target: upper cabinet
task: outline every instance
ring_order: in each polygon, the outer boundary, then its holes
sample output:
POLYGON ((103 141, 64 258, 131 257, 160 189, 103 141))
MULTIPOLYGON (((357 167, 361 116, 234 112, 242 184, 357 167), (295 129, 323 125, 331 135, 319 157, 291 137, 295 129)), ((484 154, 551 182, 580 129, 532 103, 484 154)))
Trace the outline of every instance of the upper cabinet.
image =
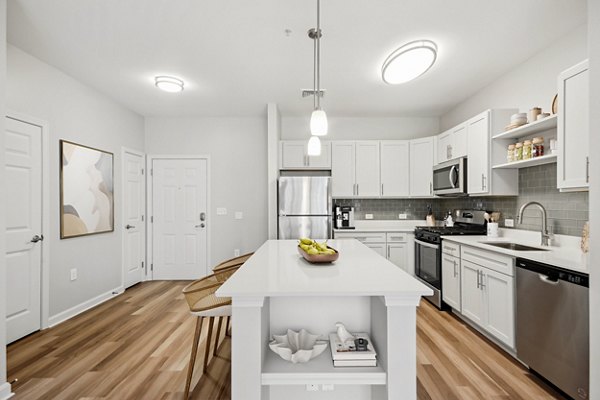
POLYGON ((353 197, 356 195, 355 174, 355 142, 351 141, 333 141, 332 146, 332 197, 345 198, 353 197))
POLYGON ((429 137, 410 141, 410 185, 410 196, 415 197, 429 197, 433 196, 433 181, 434 149, 434 137, 429 137))
POLYGON ((332 145, 332 196, 337 198, 344 197, 380 197, 379 141, 334 141, 332 145))
POLYGON ((589 64, 586 60, 561 73, 558 78, 558 101, 559 107, 558 111, 557 136, 559 151, 557 161, 557 186, 562 191, 589 190, 589 139, 590 135, 589 126, 589 64))
POLYGON ((361 197, 375 197, 380 196, 380 150, 378 141, 358 141, 354 143, 356 147, 355 166, 356 196, 361 197))
POLYGON ((289 141, 280 141, 280 168, 285 170, 294 169, 304 170, 309 169, 319 169, 326 170, 332 168, 331 159, 331 142, 321 141, 321 155, 317 156, 309 156, 307 153, 307 141, 297 140, 291 140, 289 141))
POLYGON ((465 123, 457 126, 438 135, 437 140, 437 163, 442 163, 454 159, 466 156, 467 154, 467 128, 465 123))
POLYGON ((380 141, 380 161, 381 183, 381 197, 406 197, 410 195, 409 186, 410 167, 409 154, 410 142, 406 140, 401 140, 397 141, 394 140, 390 141, 380 141))
POLYGON ((500 157, 506 157, 506 147, 501 143, 491 139, 494 133, 502 132, 505 126, 510 120, 510 116, 519 111, 515 109, 508 109, 506 110, 488 110, 468 120, 465 125, 467 140, 467 178, 468 194, 475 195, 494 195, 498 196, 513 195, 518 195, 518 171, 514 169, 492 169, 491 164, 499 162, 500 157))

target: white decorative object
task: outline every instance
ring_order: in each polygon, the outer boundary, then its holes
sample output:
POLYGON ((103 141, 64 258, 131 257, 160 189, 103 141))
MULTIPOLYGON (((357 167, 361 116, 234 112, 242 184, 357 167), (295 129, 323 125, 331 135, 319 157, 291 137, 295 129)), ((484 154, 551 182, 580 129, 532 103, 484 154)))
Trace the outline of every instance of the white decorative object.
POLYGON ((304 363, 321 354, 327 347, 327 341, 318 341, 319 335, 315 335, 303 329, 298 332, 288 329, 287 335, 273 335, 274 340, 269 343, 269 347, 283 359, 295 363, 304 363))
POLYGON ((499 226, 497 222, 489 222, 487 225, 487 236, 493 238, 497 238, 499 235, 499 226))
POLYGON ((355 336, 350 333, 345 327, 343 323, 339 322, 335 323, 337 330, 337 335, 339 339, 340 342, 344 345, 345 345, 347 341, 353 341, 355 340, 355 336))

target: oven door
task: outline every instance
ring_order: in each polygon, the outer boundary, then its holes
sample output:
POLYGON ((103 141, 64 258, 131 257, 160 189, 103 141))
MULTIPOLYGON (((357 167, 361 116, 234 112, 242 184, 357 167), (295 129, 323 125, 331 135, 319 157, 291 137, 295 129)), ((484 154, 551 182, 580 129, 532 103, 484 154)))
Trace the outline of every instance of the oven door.
POLYGON ((429 243, 418 240, 415 240, 415 272, 418 277, 440 291, 441 289, 441 246, 436 244, 429 243))
POLYGON ((433 167, 433 193, 436 195, 466 195, 466 177, 467 169, 466 158, 460 158, 433 167))

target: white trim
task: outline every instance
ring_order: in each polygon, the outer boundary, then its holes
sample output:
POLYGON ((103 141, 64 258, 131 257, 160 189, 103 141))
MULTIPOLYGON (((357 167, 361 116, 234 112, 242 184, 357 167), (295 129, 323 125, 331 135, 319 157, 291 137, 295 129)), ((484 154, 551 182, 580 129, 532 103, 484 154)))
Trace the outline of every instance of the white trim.
POLYGON ((11 385, 7 382, 3 383, 5 384, 0 385, 0 398, 1 400, 10 398, 14 396, 14 393, 11 392, 11 385))
POLYGON ((40 327, 42 330, 49 327, 49 302, 50 296, 49 292, 50 270, 50 206, 49 202, 50 196, 50 130, 48 122, 25 114, 10 110, 6 110, 6 117, 36 126, 42 128, 42 235, 47 239, 42 242, 41 284, 41 316, 40 327))
MULTIPOLYGON (((150 221, 153 216, 152 212, 153 202, 153 191, 152 172, 154 160, 166 160, 171 159, 176 160, 193 159, 206 160, 207 164, 207 192, 206 194, 208 223, 207 226, 207 239, 206 262, 206 274, 210 270, 211 260, 211 234, 212 230, 211 195, 211 160, 210 155, 164 155, 148 154, 146 157, 146 189, 147 197, 146 206, 147 204, 146 215, 147 225, 146 236, 147 240, 146 253, 147 266, 153 265, 153 230, 150 221)), ((153 280, 153 269, 147 274, 148 280, 153 280)))
MULTIPOLYGON (((145 177, 142 177, 142 186, 143 198, 147 203, 146 181, 145 176, 148 175, 146 165, 145 153, 137 150, 122 146, 121 149, 121 201, 121 220, 124 220, 126 213, 125 209, 126 205, 125 199, 126 185, 125 159, 126 154, 132 154, 141 158, 145 177)), ((126 233, 122 223, 120 228, 121 230, 121 248, 122 252, 121 257, 121 286, 125 288, 125 271, 126 267, 125 263, 126 241, 126 233)), ((147 280, 148 272, 146 253, 146 239, 147 227, 146 208, 144 203, 143 207, 144 211, 143 231, 142 233, 144 250, 143 248, 144 275, 141 280, 143 281, 147 280)))
POLYGON ((53 327, 90 309, 113 298, 114 297, 123 293, 124 291, 123 287, 119 285, 119 287, 99 295, 91 299, 77 305, 57 314, 50 317, 49 320, 49 327, 53 327))

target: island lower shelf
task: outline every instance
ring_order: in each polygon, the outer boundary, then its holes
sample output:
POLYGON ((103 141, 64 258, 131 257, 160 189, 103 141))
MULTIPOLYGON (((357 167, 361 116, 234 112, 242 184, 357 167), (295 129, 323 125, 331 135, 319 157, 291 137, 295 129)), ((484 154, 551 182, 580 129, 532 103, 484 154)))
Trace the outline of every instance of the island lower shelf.
POLYGON ((330 384, 347 385, 387 385, 387 373, 381 366, 369 367, 335 367, 327 349, 324 353, 307 363, 295 364, 285 361, 273 352, 269 350, 266 354, 261 376, 261 382, 263 386, 278 385, 330 384))

